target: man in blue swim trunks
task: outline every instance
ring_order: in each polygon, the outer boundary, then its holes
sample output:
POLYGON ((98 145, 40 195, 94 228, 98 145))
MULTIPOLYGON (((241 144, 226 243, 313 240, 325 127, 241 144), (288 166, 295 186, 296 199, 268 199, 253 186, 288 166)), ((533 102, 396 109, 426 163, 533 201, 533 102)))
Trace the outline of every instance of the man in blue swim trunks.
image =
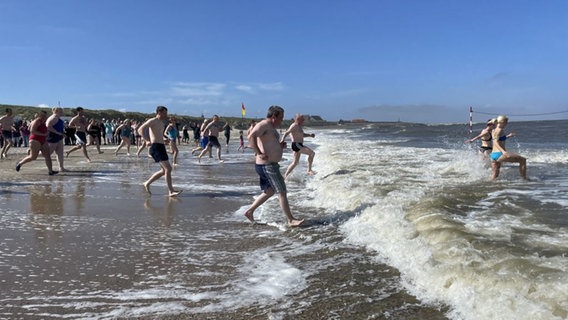
POLYGON ((279 169, 280 167, 278 163, 282 158, 284 143, 280 141, 278 132, 276 129, 281 125, 284 118, 284 109, 278 106, 272 106, 268 109, 267 118, 261 121, 253 128, 248 137, 250 146, 255 152, 256 163, 255 168, 260 177, 260 186, 263 191, 256 199, 251 206, 244 214, 251 222, 255 222, 253 215, 256 209, 276 193, 279 193, 279 203, 281 208, 287 219, 288 225, 293 227, 301 225, 304 221, 296 218, 292 215, 287 197, 286 185, 279 169))
POLYGON ((160 164, 160 170, 153 174, 143 185, 148 194, 151 194, 150 189, 150 185, 160 177, 165 176, 165 181, 169 192, 168 196, 173 197, 178 195, 184 190, 176 190, 173 188, 171 175, 172 169, 165 145, 164 138, 165 123, 167 120, 167 108, 164 106, 158 106, 156 109, 156 116, 153 118, 148 120, 137 129, 138 132, 144 140, 150 143, 149 153, 153 159, 160 164))

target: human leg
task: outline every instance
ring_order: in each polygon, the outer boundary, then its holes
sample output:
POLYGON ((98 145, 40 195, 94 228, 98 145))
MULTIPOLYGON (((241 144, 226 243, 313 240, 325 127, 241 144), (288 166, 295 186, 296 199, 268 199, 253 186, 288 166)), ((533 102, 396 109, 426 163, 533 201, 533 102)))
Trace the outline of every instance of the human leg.
POLYGON ((301 153, 299 152, 294 152, 293 157, 294 155, 293 161, 288 167, 285 173, 284 178, 286 179, 296 166, 298 165, 300 158, 301 153))
POLYGON ((253 203, 245 213, 244 215, 252 222, 255 222, 253 215, 255 210, 261 205, 274 195, 275 191, 271 188, 268 188, 262 193, 257 197, 253 203))
POLYGON ((304 222, 303 218, 301 220, 294 218, 291 212, 286 192, 280 192, 279 195, 279 203, 281 208, 287 219, 288 225, 291 226, 298 226, 304 222))
POLYGON ((169 192, 169 196, 172 197, 172 196, 176 196, 182 192, 181 190, 175 190, 173 187, 171 174, 172 170, 172 168, 169 162, 170 161, 161 161, 160 164, 164 173, 166 184, 169 192))
POLYGON ((30 140, 30 154, 28 155, 17 163, 16 167, 16 171, 20 171, 21 166, 25 164, 33 161, 36 160, 42 147, 40 143, 41 142, 39 142, 35 140, 30 140))

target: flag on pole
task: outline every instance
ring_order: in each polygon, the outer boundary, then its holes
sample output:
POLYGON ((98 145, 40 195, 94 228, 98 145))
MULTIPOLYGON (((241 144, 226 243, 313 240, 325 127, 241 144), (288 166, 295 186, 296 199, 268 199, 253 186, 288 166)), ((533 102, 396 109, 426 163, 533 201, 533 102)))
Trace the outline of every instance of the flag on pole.
POLYGON ((242 108, 241 113, 242 111, 242 116, 243 118, 246 114, 246 111, 244 103, 242 103, 242 108))

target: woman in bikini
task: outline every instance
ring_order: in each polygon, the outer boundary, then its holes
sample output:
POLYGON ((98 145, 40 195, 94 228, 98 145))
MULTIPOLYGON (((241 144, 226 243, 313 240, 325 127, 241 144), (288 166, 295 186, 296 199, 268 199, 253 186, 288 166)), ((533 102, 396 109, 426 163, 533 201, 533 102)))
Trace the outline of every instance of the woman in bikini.
POLYGON ((497 119, 497 127, 492 131, 493 149, 490 156, 492 161, 491 163, 492 173, 491 179, 494 180, 499 176, 501 165, 504 162, 519 163, 519 169, 520 175, 523 179, 527 179, 526 170, 526 158, 514 153, 507 152, 505 146, 506 139, 514 136, 514 133, 506 134, 504 130, 508 122, 508 118, 501 114, 497 119))
POLYGON ((497 121, 496 119, 491 119, 487 121, 486 127, 482 130, 480 134, 475 137, 471 139, 466 141, 466 143, 471 143, 479 139, 481 140, 481 145, 479 151, 482 155, 489 156, 492 150, 492 132, 494 128, 497 121))

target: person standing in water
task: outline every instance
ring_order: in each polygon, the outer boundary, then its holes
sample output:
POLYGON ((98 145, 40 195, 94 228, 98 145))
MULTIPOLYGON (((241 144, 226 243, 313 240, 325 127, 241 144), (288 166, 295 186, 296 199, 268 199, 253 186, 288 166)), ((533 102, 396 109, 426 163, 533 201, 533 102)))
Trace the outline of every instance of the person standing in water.
POLYGON ((244 214, 246 218, 252 222, 255 222, 253 214, 256 209, 276 193, 278 193, 280 206, 287 219, 288 225, 294 227, 301 225, 305 220, 296 219, 292 214, 289 205, 285 181, 280 172, 279 162, 282 158, 284 148, 286 144, 280 141, 278 132, 276 129, 281 125, 284 118, 284 109, 279 106, 271 106, 268 110, 266 119, 262 120, 251 130, 249 137, 249 143, 255 154, 255 167, 256 171, 260 177, 260 186, 263 191, 255 200, 248 210, 244 214))
POLYGON ((514 153, 507 152, 505 146, 506 139, 514 136, 514 133, 505 134, 504 130, 508 122, 508 118, 501 114, 497 119, 497 127, 492 131, 493 146, 493 150, 491 153, 492 164, 491 162, 492 174, 491 179, 494 180, 499 176, 501 165, 504 162, 519 163, 519 169, 520 175, 523 179, 527 179, 526 169, 527 171, 526 162, 526 158, 514 153))
POLYGON ((315 138, 315 134, 306 134, 303 130, 302 125, 304 122, 304 116, 301 114, 296 114, 294 121, 289 128, 284 134, 280 142, 284 142, 287 136, 291 134, 292 145, 292 149, 294 153, 294 158, 292 163, 288 167, 284 176, 286 179, 299 162, 301 154, 305 154, 308 155, 308 162, 307 175, 314 175, 315 173, 312 169, 313 160, 316 153, 310 148, 303 145, 304 139, 306 137, 310 137, 315 138))
POLYGON ((149 148, 150 154, 154 160, 160 164, 160 170, 153 174, 143 185, 148 194, 151 194, 150 189, 150 185, 155 181, 164 175, 169 194, 168 194, 171 198, 178 195, 184 190, 176 190, 173 188, 171 175, 172 167, 169 161, 168 154, 165 145, 164 138, 165 122, 167 119, 167 108, 164 106, 158 106, 156 109, 156 116, 138 127, 138 132, 144 140, 150 142, 151 144, 149 148))

